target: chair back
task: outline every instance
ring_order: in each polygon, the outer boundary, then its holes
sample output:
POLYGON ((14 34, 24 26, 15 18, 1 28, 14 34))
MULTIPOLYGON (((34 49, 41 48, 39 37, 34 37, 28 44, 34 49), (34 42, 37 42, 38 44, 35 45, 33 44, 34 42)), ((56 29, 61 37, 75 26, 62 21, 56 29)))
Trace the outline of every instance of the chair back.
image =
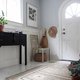
POLYGON ((34 49, 35 49, 39 48, 38 35, 30 35, 31 48, 34 49))
POLYGON ((39 52, 38 50, 39 46, 38 37, 38 35, 30 35, 31 48, 31 60, 32 60, 35 54, 39 52))

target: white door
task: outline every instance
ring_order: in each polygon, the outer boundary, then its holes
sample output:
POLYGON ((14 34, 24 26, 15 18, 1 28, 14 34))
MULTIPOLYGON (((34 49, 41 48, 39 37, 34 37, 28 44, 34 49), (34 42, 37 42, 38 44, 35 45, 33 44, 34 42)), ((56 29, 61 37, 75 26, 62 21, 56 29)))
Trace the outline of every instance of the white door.
POLYGON ((63 11, 62 15, 63 13, 62 18, 62 26, 61 31, 62 33, 61 32, 62 36, 61 34, 62 47, 61 45, 62 49, 62 59, 67 60, 78 60, 79 59, 80 49, 80 3, 74 3, 76 2, 72 3, 66 7, 65 11, 63 11))

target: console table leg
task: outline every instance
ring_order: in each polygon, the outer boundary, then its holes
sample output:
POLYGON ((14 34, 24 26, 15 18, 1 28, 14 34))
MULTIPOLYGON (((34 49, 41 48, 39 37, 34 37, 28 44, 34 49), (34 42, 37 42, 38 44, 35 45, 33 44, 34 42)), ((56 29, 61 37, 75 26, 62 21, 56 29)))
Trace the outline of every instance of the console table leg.
POLYGON ((20 48, 19 51, 20 49, 19 60, 19 64, 22 64, 22 46, 20 44, 20 48))
POLYGON ((25 65, 27 65, 27 48, 25 44, 25 65))
POLYGON ((27 65, 27 41, 26 40, 27 36, 25 39, 25 65, 27 65))

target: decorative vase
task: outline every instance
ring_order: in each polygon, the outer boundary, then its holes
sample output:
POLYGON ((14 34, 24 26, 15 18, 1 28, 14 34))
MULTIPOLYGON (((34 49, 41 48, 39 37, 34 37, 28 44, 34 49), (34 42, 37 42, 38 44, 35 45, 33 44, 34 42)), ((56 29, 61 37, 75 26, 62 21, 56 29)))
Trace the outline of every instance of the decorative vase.
POLYGON ((4 25, 0 25, 0 32, 3 32, 4 25))
POLYGON ((48 48, 48 41, 46 33, 46 32, 45 30, 45 34, 46 35, 42 36, 40 44, 41 49, 42 48, 48 48))
POLYGON ((72 76, 72 80, 80 80, 80 76, 72 76))

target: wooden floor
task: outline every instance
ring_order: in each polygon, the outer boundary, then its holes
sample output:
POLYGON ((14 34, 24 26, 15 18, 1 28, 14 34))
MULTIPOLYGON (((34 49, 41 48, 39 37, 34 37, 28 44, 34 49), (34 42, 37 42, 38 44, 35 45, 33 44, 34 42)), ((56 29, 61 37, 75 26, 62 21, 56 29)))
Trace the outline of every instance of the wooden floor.
POLYGON ((28 66, 22 65, 17 65, 4 68, 1 68, 0 71, 0 80, 5 80, 5 78, 10 76, 13 75, 14 75, 27 70, 33 68, 37 66, 42 65, 48 64, 48 62, 41 63, 39 62, 40 63, 36 62, 32 62, 27 65, 28 66))

